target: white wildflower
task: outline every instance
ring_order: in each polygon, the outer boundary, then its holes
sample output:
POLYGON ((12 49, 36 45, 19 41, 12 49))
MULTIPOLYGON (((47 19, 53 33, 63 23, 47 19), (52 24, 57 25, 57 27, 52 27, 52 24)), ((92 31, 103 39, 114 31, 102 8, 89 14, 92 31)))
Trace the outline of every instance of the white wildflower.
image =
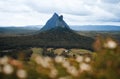
POLYGON ((12 66, 8 64, 6 64, 3 68, 3 72, 6 74, 12 74, 14 70, 12 66))
POLYGON ((111 40, 108 40, 110 41, 106 41, 108 42, 104 44, 104 48, 105 47, 112 49, 116 48, 117 47, 117 43, 115 41, 111 40))
POLYGON ((53 60, 49 57, 44 57, 44 61, 49 62, 51 62, 53 60))
POLYGON ((68 50, 63 51, 66 52, 66 53, 70 51, 68 50))
POLYGON ((51 61, 51 59, 47 57, 43 58, 39 56, 38 55, 35 59, 36 63, 40 65, 45 68, 49 67, 50 66, 49 61, 51 61))
POLYGON ((77 62, 79 63, 83 62, 83 58, 84 60, 83 56, 77 56, 76 59, 77 62))
POLYGON ((43 61, 42 57, 38 56, 36 56, 35 61, 38 65, 39 63, 40 65, 41 61, 43 61))
POLYGON ((62 63, 64 61, 64 57, 60 56, 56 56, 55 58, 55 62, 60 63, 62 63))
POLYGON ((4 64, 3 65, 8 63, 9 60, 8 57, 4 56, 6 57, 1 58, 0 60, 0 64, 4 64))
POLYGON ((70 63, 67 61, 66 61, 62 63, 62 66, 66 68, 70 67, 70 63))
POLYGON ((27 76, 27 72, 23 69, 19 69, 16 74, 18 74, 16 75, 20 78, 26 78, 27 76))
POLYGON ((80 70, 83 71, 90 71, 91 70, 91 66, 90 65, 85 63, 81 63, 80 66, 80 70))
POLYGON ((57 76, 58 72, 55 68, 53 69, 51 69, 51 71, 49 75, 51 78, 55 78, 57 76))
POLYGON ((43 61, 41 61, 41 66, 45 67, 43 68, 48 68, 50 66, 49 62, 43 61))
POLYGON ((86 57, 85 60, 85 62, 89 63, 91 61, 90 57, 86 57))
POLYGON ((71 66, 67 68, 68 73, 69 73, 74 76, 77 76, 78 75, 78 71, 77 70, 74 66, 71 66))

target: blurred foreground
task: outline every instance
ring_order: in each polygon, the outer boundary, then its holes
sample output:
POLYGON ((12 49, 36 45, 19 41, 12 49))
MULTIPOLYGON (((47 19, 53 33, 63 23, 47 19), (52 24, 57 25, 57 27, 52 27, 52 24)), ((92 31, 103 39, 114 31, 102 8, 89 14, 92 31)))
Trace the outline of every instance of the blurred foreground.
MULTIPOLYGON (((24 59, 22 55, 17 59, 15 59, 5 56, 0 58, 0 79, 120 79, 120 48, 119 43, 118 43, 112 39, 111 38, 103 39, 99 37, 94 44, 95 52, 92 52, 91 55, 87 55, 75 54, 71 56, 57 55, 53 57, 51 57, 48 55, 44 55, 44 56, 39 54, 34 51, 34 53, 32 53, 32 55, 29 61, 24 61, 24 59)), ((56 51, 58 55, 59 50, 56 50, 56 51)), ((67 50, 66 52, 68 52, 67 50)))

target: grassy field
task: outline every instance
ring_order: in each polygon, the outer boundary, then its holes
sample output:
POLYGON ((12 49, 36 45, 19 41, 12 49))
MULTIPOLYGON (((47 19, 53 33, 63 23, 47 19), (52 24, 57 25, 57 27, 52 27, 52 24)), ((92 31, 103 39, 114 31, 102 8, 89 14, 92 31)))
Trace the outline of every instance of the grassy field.
MULTIPOLYGON (((0 57, 0 78, 3 79, 119 79, 120 77, 120 48, 119 44, 115 41, 109 38, 107 39, 98 39, 94 44, 94 52, 92 52, 88 50, 78 49, 68 49, 62 48, 58 49, 48 48, 32 48, 30 49, 34 52, 31 55, 30 60, 25 61, 24 58, 26 56, 20 55, 19 54, 19 59, 14 59, 8 56, 0 57), (55 53, 55 56, 52 55, 52 57, 48 55, 53 54, 51 53, 55 53), (69 56, 69 55, 71 53, 75 55, 69 56), (56 54, 56 52, 60 52, 56 54), (65 55, 67 54, 68 56, 65 55)), ((24 51, 20 51, 22 52, 26 52, 25 49, 24 51)))
MULTIPOLYGON (((0 49, 0 79, 120 79, 120 37, 120 32, 98 32, 80 31, 82 32, 77 32, 81 35, 86 36, 92 38, 96 38, 96 40, 93 44, 94 51, 89 50, 85 49, 77 48, 70 48, 58 47, 60 48, 52 47, 42 47, 44 48, 38 47, 26 47, 22 46, 18 48, 12 49, 0 49), (96 36, 100 35, 100 37, 98 37, 96 36)), ((8 38, 6 39, 7 40, 1 39, 5 41, 1 41, 3 45, 5 45, 4 42, 8 42, 11 40, 16 41, 10 37, 9 40, 7 34, 4 38, 8 38)), ((11 46, 13 45, 12 43, 14 42, 12 42, 8 44, 11 46)), ((22 43, 27 43, 27 41, 23 41, 22 43)), ((22 40, 22 38, 18 39, 21 40, 22 40)), ((13 36, 11 37, 15 37, 17 36, 13 36)), ((2 35, 1 38, 3 37, 2 35)), ((28 38, 31 39, 33 38, 28 38)))
POLYGON ((75 31, 62 28, 55 28, 53 29, 52 29, 48 31, 43 32, 39 32, 35 34, 31 35, 16 36, 12 37, 13 36, 0 37, 0 49, 11 49, 24 48, 37 47, 56 48, 77 48, 86 49, 93 50, 92 45, 94 41, 94 39, 90 37, 83 36, 76 33, 75 31))

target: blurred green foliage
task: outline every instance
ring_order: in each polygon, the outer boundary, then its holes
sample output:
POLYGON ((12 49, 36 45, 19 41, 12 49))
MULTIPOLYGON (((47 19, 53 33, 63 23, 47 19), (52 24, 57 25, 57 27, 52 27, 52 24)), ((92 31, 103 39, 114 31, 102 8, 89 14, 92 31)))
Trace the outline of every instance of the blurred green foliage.
MULTIPOLYGON (((13 59, 9 57, 5 56, 0 58, 0 79, 120 79, 120 48, 119 43, 118 43, 112 39, 111 38, 103 39, 99 37, 94 44, 95 52, 91 53, 91 55, 80 55, 78 49, 78 54, 75 56, 66 57, 61 55, 57 55, 53 57, 48 56, 50 55, 41 54, 44 52, 45 53, 45 49, 35 48, 31 49, 34 50, 34 51, 30 60, 28 61, 19 60, 13 59), (41 50, 42 52, 40 52, 41 50)), ((46 54, 49 54, 54 53, 55 50, 51 49, 47 49, 47 53, 46 54)), ((72 52, 71 51, 67 51, 68 54, 72 52)), ((60 52, 62 51, 58 50, 56 50, 60 52)), ((86 53, 86 51, 82 50, 83 51, 86 53)), ((61 53, 65 53, 65 50, 64 52, 61 53)))

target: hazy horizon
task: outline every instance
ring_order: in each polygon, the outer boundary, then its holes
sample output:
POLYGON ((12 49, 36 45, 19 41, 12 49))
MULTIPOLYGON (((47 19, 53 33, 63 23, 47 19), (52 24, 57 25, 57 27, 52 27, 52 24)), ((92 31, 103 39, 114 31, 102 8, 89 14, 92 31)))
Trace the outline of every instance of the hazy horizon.
MULTIPOLYGON (((69 27, 73 26, 77 27, 88 26, 93 26, 91 27, 99 26, 97 27, 102 26, 113 26, 120 27, 120 25, 116 25, 112 24, 114 25, 110 24, 112 25, 106 24, 89 24, 91 25, 87 24, 82 24, 84 25, 80 24, 82 25, 69 25, 69 27)), ((42 27, 45 25, 0 25, 0 27, 40 27, 38 26, 42 27)))

